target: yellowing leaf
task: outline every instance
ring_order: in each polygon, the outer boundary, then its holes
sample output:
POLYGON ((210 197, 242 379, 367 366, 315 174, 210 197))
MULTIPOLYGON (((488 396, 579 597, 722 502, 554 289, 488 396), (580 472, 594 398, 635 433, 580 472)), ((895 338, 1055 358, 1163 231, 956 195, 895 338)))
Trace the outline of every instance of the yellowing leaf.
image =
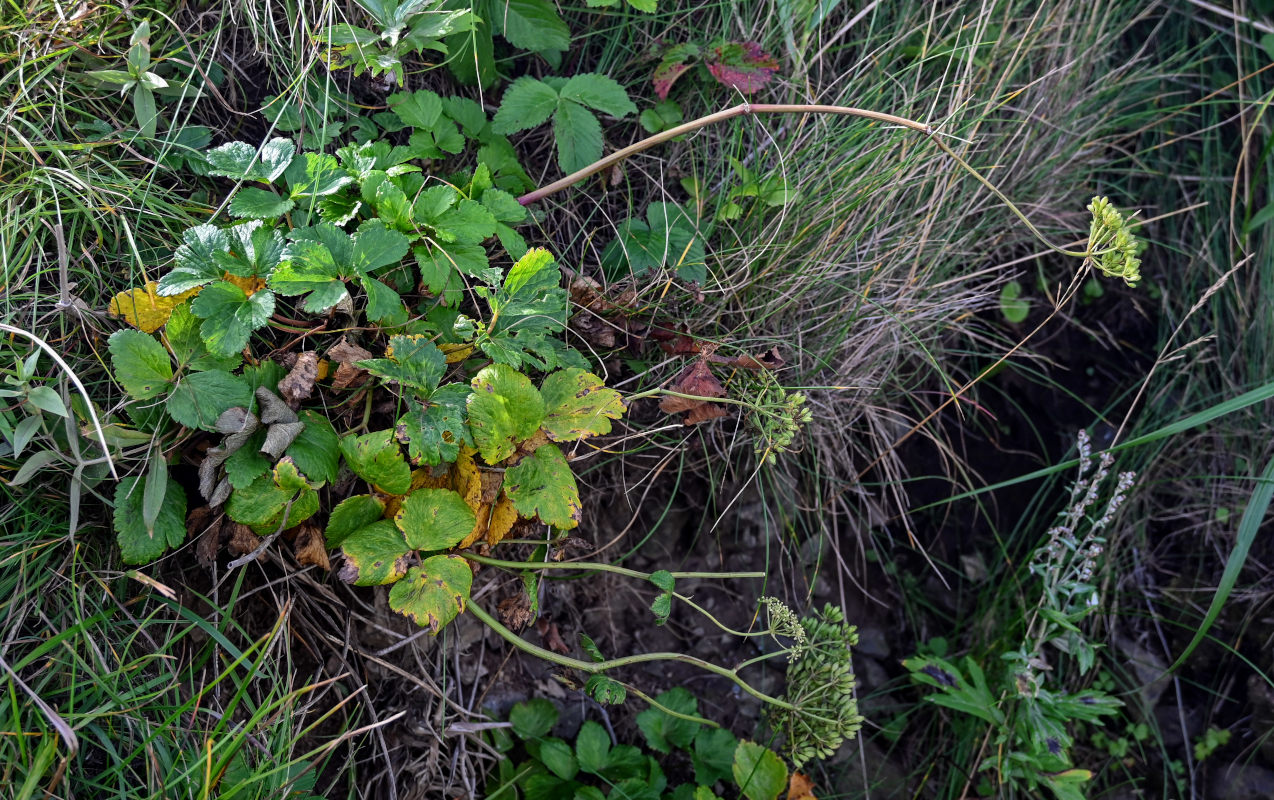
POLYGON ((224 276, 224 280, 238 287, 249 297, 259 290, 266 286, 266 281, 260 278, 236 276, 227 272, 224 276))
POLYGON ((439 349, 444 353, 447 364, 453 364, 465 360, 473 352, 474 348, 473 344, 457 343, 438 344, 439 349))
POLYGON ((494 546, 507 536, 514 525, 520 517, 511 500, 503 494, 492 510, 486 533, 487 542, 489 546, 494 546))
POLYGON ((166 324, 174 309, 188 298, 199 292, 198 288, 173 296, 160 296, 157 292, 157 282, 151 281, 140 287, 116 295, 109 303, 108 312, 114 316, 121 317, 130 325, 147 333, 153 333, 166 324))

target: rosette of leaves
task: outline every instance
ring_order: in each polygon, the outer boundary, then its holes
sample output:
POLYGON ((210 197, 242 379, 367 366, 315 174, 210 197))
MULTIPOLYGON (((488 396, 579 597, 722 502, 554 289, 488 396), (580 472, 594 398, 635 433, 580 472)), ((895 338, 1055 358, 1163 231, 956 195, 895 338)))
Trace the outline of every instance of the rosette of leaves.
POLYGON ((472 31, 477 18, 470 9, 444 9, 438 0, 357 0, 358 4, 370 17, 375 30, 346 23, 332 25, 319 33, 316 40, 329 46, 320 49, 320 55, 333 70, 351 68, 356 77, 367 71, 374 77, 387 76, 390 84, 401 84, 403 80, 402 57, 429 49, 446 56, 449 50, 442 40, 451 35, 472 31))
POLYGON ((771 705, 767 710, 770 726, 784 738, 784 748, 795 769, 811 760, 830 757, 843 742, 856 736, 863 722, 854 697, 855 678, 852 670, 851 647, 857 644, 856 626, 846 624, 842 610, 829 604, 821 611, 801 619, 801 626, 805 632, 805 640, 795 645, 787 667, 786 689, 782 699, 794 706, 792 710, 771 705))

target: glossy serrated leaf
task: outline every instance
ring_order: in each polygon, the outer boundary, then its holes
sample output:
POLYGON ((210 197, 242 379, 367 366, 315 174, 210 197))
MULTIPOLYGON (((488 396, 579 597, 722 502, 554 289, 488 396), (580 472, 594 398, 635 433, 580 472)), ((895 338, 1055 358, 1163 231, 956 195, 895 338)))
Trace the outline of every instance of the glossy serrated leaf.
POLYGON ((431 394, 427 402, 411 400, 408 412, 398 420, 395 430, 397 438, 408 447, 408 454, 413 464, 433 465, 454 462, 462 445, 472 447, 474 443, 467 423, 468 413, 466 402, 471 392, 471 388, 463 384, 446 384, 431 394))
POLYGON ((436 635, 438 631, 463 611, 470 595, 473 575, 467 561, 456 555, 437 555, 424 560, 420 566, 411 568, 405 577, 391 588, 389 595, 389 606, 411 618, 420 626, 427 627, 436 635))
POLYGON ((142 564, 157 559, 170 548, 180 545, 185 539, 186 494, 180 484, 172 481, 167 482, 164 502, 159 508, 152 527, 149 531, 143 519, 144 489, 142 478, 124 477, 115 486, 113 519, 123 561, 130 564, 142 564))
POLYGON ((274 311, 274 294, 268 290, 260 290, 249 296, 241 287, 227 281, 219 281, 204 288, 192 302, 191 309, 195 315, 204 319, 200 329, 200 334, 210 354, 220 357, 230 357, 242 351, 253 331, 265 326, 274 311))
POLYGON ((505 476, 505 491, 519 513, 526 517, 538 516, 544 523, 563 530, 577 527, 581 511, 578 489, 574 475, 565 457, 557 447, 551 444, 539 447, 535 452, 507 470, 505 476))
POLYGON ((549 438, 555 441, 572 441, 610 433, 612 420, 620 419, 627 410, 618 391, 605 387, 601 378, 581 369, 572 368, 557 371, 549 375, 541 385, 540 392, 546 406, 546 415, 542 426, 549 438))
POLYGON ((229 213, 232 217, 262 220, 277 219, 295 207, 294 200, 281 196, 271 191, 257 187, 244 187, 236 193, 230 204, 229 213))
POLYGON ((334 194, 353 182, 354 178, 340 165, 335 157, 327 154, 308 152, 304 154, 304 176, 290 185, 291 198, 325 197, 334 194))
POLYGON ((396 335, 391 338, 384 358, 359 361, 358 366, 385 380, 396 382, 402 386, 427 394, 436 389, 446 369, 446 357, 427 336, 419 335, 396 335))
POLYGON ((230 142, 214 149, 205 154, 209 174, 233 179, 270 183, 280 177, 291 163, 295 154, 295 146, 290 140, 280 137, 271 140, 263 145, 259 151, 245 142, 230 142))
POLYGON ((354 533, 369 525, 383 520, 385 509, 385 503, 374 495, 355 495, 344 500, 331 511, 325 531, 326 544, 330 548, 338 547, 354 533))
POLYGON ((224 271, 217 263, 215 255, 229 250, 229 238, 225 231, 211 224, 203 224, 186 230, 183 234, 183 243, 174 253, 174 268, 158 282, 158 294, 165 296, 178 295, 220 279, 224 271))
POLYGON ((213 259, 219 267, 234 276, 266 279, 284 257, 285 243, 278 230, 264 225, 261 220, 251 220, 226 229, 229 247, 227 251, 213 253, 213 259))
POLYGON ((353 268, 359 272, 366 273, 401 261, 409 249, 409 240, 401 233, 387 227, 381 222, 374 220, 363 224, 355 234, 351 264, 353 268))
MULTIPOLYGON (((530 284, 534 286, 540 285, 541 281, 534 281, 537 277, 546 270, 550 270, 555 264, 555 259, 551 252, 543 248, 533 248, 525 253, 509 270, 503 285, 504 291, 510 296, 516 295, 530 284)), ((555 287, 559 278, 559 274, 554 269, 552 277, 555 287)))
POLYGON ((386 99, 390 108, 407 126, 425 129, 432 128, 438 121, 443 111, 443 102, 441 97, 432 91, 420 90, 415 92, 399 92, 391 95, 386 99))
POLYGON ((233 491, 226 506, 226 513, 232 520, 247 525, 259 535, 271 534, 282 527, 294 527, 317 513, 319 506, 318 494, 299 471, 292 459, 284 457, 269 474, 258 477, 247 487, 233 491))
POLYGON ((358 529, 347 536, 340 545, 346 561, 339 574, 342 580, 362 586, 384 585, 400 580, 406 574, 411 550, 406 543, 402 533, 389 520, 378 520, 358 529))
POLYGON ((172 366, 168 353, 160 343, 150 335, 137 330, 119 330, 112 334, 108 341, 108 349, 111 355, 113 374, 132 398, 140 400, 153 398, 166 391, 173 376, 172 366))
POLYGON ((448 549, 463 540, 473 528, 475 523, 475 514, 458 493, 449 489, 435 489, 421 488, 407 496, 393 521, 404 534, 408 545, 414 549, 432 551, 448 549))
POLYGON ((216 431, 216 421, 226 410, 238 406, 246 407, 251 403, 252 389, 246 380, 222 370, 209 370, 185 375, 173 389, 167 401, 167 411, 174 420, 188 428, 216 431))
POLYGON ((200 371, 215 369, 232 372, 242 364, 242 355, 237 353, 227 357, 220 357, 209 354, 199 333, 199 327, 203 322, 191 312, 188 302, 176 307, 164 328, 164 337, 181 370, 200 371))
POLYGON ((285 454, 294 460, 299 470, 314 482, 329 483, 336 479, 339 465, 339 438, 326 415, 310 410, 300 412, 299 420, 305 426, 287 448, 285 454))
POLYGON ((545 416, 545 406, 540 394, 525 375, 503 364, 494 364, 480 371, 471 381, 473 392, 468 399, 469 425, 480 453, 489 464, 495 464, 513 454, 518 443, 531 437, 539 428, 545 416))
POLYGON ((626 688, 617 681, 605 675, 597 674, 589 677, 585 684, 585 692, 595 700, 605 705, 618 705, 624 703, 626 699, 626 688))
POLYGON ((353 472, 359 477, 388 494, 404 494, 411 486, 411 471, 402 454, 392 430, 381 430, 361 436, 350 434, 340 440, 339 448, 353 472))

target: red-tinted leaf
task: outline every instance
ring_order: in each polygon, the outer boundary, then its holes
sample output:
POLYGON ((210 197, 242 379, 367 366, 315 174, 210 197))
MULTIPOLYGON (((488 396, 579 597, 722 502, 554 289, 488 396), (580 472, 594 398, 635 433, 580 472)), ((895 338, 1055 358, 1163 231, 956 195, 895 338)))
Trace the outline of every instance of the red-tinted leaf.
POLYGON ((709 50, 705 58, 709 71, 718 82, 745 93, 751 93, 764 87, 778 70, 779 66, 778 61, 761 49, 757 42, 729 42, 709 50))
POLYGON ((693 60, 699 56, 699 47, 691 42, 670 46, 663 54, 662 58, 652 77, 652 82, 658 96, 661 100, 666 99, 675 81, 691 68, 693 60))

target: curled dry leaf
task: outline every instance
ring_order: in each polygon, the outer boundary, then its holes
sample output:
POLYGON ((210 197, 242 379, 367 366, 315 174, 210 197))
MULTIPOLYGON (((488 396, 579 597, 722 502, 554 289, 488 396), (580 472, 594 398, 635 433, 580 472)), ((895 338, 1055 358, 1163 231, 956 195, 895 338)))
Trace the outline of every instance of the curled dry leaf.
MULTIPOLYGON (((682 370, 673 380, 668 390, 688 395, 694 395, 698 398, 716 398, 725 396, 725 389, 712 372, 705 358, 699 358, 682 370)), ((682 422, 689 425, 726 415, 725 409, 704 399, 673 396, 665 396, 660 402, 660 409, 669 414, 688 412, 682 422)))
POLYGON ((501 619, 507 627, 516 632, 522 630, 533 618, 528 597, 523 592, 507 597, 499 603, 497 610, 501 619))
POLYGON ((334 375, 332 385, 334 389, 343 389, 358 386, 366 382, 368 375, 367 371, 356 366, 356 362, 373 359, 374 355, 369 351, 348 341, 345 336, 326 352, 327 359, 338 364, 334 375))
POLYGON ((228 530, 228 549, 233 556, 245 555, 254 551, 261 543, 261 538, 254 533, 248 526, 241 523, 227 521, 223 534, 228 530))
POLYGON ((570 647, 565 643, 561 636, 560 632, 556 623, 547 621, 547 619, 541 618, 535 622, 537 631, 541 636, 545 645, 550 650, 565 655, 569 655, 571 651, 570 647))
POLYGON ((295 530, 295 537, 293 543, 294 551, 298 561, 302 566, 316 565, 329 572, 331 568, 323 534, 317 525, 308 522, 299 526, 295 530))
POLYGON ((299 405, 301 401, 310 397, 315 387, 318 377, 318 357, 316 351, 307 351, 299 354, 289 373, 278 383, 278 394, 294 408, 299 405))
POLYGON ((790 775, 787 800, 818 800, 813 792, 814 788, 813 782, 806 776, 798 772, 793 771, 790 775))

